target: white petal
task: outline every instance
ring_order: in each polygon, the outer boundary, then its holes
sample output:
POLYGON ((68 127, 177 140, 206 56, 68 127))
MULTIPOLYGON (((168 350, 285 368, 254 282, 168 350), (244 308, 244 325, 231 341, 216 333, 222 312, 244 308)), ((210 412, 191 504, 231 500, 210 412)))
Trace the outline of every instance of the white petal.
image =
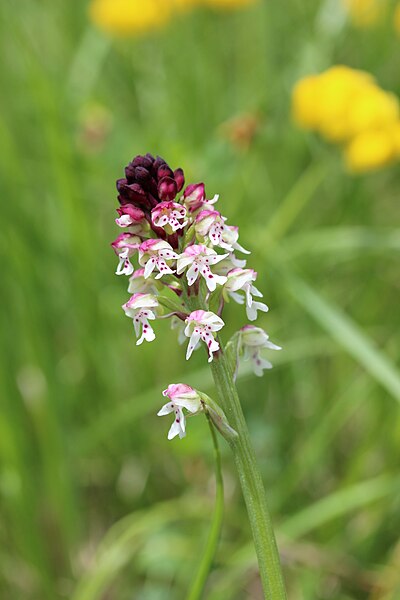
POLYGON ((263 303, 253 301, 251 306, 247 305, 246 310, 247 316, 250 321, 255 321, 257 318, 257 311, 259 310, 264 312, 268 312, 269 309, 267 305, 263 303))
POLYGON ((207 262, 209 265, 213 265, 218 263, 220 262, 229 256, 229 254, 218 255, 216 254, 211 254, 206 257, 207 262))
POLYGON ((177 274, 181 274, 187 266, 193 263, 193 257, 188 257, 184 255, 181 255, 177 260, 177 274))
POLYGON ((253 370, 256 376, 263 376, 263 370, 268 369, 272 369, 272 364, 268 361, 264 359, 259 356, 255 357, 252 357, 252 362, 253 370))
POLYGON ((155 267, 155 262, 154 258, 150 258, 146 264, 145 266, 144 273, 144 278, 146 279, 150 276, 153 271, 155 267))
POLYGON ((186 360, 189 360, 194 350, 198 344, 200 339, 200 334, 201 333, 193 332, 190 338, 186 354, 186 360))
POLYGON ((192 286, 197 279, 199 275, 199 268, 196 262, 194 262, 190 267, 187 272, 186 277, 187 275, 188 286, 192 286))
POLYGON ((189 412, 194 413, 200 410, 202 405, 201 404, 199 397, 193 398, 193 399, 181 397, 175 397, 174 399, 174 403, 178 406, 182 407, 188 410, 189 412))
POLYGON ((158 411, 157 416, 163 416, 169 414, 174 411, 174 404, 170 402, 162 406, 162 408, 158 411))
POLYGON ((180 425, 181 424, 176 422, 176 420, 174 420, 168 433, 168 440, 169 440, 173 439, 177 434, 181 438, 185 436, 185 434, 182 430, 180 425))

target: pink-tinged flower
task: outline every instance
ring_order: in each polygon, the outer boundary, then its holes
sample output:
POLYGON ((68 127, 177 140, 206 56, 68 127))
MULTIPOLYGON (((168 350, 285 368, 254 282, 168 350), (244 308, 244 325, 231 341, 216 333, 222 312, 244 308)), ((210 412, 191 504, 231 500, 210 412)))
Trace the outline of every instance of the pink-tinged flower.
POLYGON ((153 209, 151 214, 152 222, 155 226, 164 228, 168 226, 174 232, 185 227, 188 222, 184 220, 187 212, 185 207, 177 203, 171 201, 169 202, 163 202, 159 204, 153 209))
POLYGON ((149 342, 153 341, 156 338, 153 330, 149 323, 149 320, 155 320, 156 316, 152 309, 158 307, 158 301, 154 295, 150 294, 136 293, 122 307, 125 313, 128 317, 133 319, 133 323, 137 339, 136 345, 140 345, 145 340, 149 342))
POLYGON ((140 244, 139 249, 139 264, 144 267, 144 276, 146 280, 149 277, 156 267, 159 272, 155 277, 155 279, 160 279, 163 275, 172 274, 175 272, 168 266, 166 261, 174 260, 178 258, 178 254, 176 254, 170 244, 164 240, 154 239, 149 239, 140 244))
POLYGON ((136 207, 131 204, 127 204, 116 209, 119 216, 115 221, 121 227, 125 228, 142 222, 145 218, 145 214, 140 208, 136 207))
POLYGON ((159 416, 163 416, 174 412, 174 421, 169 431, 168 436, 169 440, 173 439, 177 434, 181 439, 186 436, 186 418, 183 412, 184 407, 189 413, 194 414, 200 411, 202 408, 201 400, 196 390, 185 384, 170 384, 167 389, 163 391, 163 396, 169 398, 169 402, 163 406, 157 414, 159 416))
POLYGON ((226 217, 223 217, 218 211, 212 210, 201 210, 196 218, 195 229, 197 234, 210 241, 213 246, 218 246, 230 252, 235 250, 239 250, 244 253, 248 254, 250 253, 238 244, 239 233, 237 227, 226 225, 226 217))
POLYGON ((264 312, 268 312, 268 306, 264 303, 253 300, 253 296, 259 297, 263 297, 262 293, 252 284, 257 278, 257 273, 251 269, 243 269, 237 268, 230 271, 227 275, 227 281, 224 287, 224 292, 228 293, 231 298, 238 303, 243 304, 246 300, 246 310, 247 316, 250 321, 253 321, 257 319, 257 311, 260 310, 264 312), (244 297, 237 292, 243 291, 245 295, 244 297))
POLYGON ((195 221, 195 230, 198 235, 210 241, 213 246, 218 246, 233 253, 233 248, 230 243, 226 243, 224 234, 227 230, 227 226, 225 224, 226 218, 221 216, 219 212, 215 210, 201 210, 198 214, 195 221))
POLYGON ((263 376, 263 369, 271 369, 272 365, 270 362, 262 358, 260 354, 261 350, 265 348, 272 350, 281 350, 281 347, 278 346, 269 341, 269 337, 263 329, 250 325, 245 325, 239 332, 240 337, 239 350, 243 351, 245 360, 251 360, 254 373, 258 376, 263 376))
POLYGON ((213 332, 219 331, 224 325, 224 321, 213 312, 201 310, 196 310, 190 314, 186 321, 185 336, 190 337, 186 355, 187 361, 199 344, 201 339, 206 344, 209 354, 208 362, 213 361, 213 353, 219 351, 219 343, 214 339, 213 332))
POLYGON ((187 186, 184 192, 183 196, 183 200, 186 207, 190 212, 194 212, 207 205, 207 206, 212 205, 218 201, 219 196, 215 195, 213 199, 209 200, 206 199, 205 188, 204 183, 200 183, 196 184, 192 184, 187 186))
POLYGON ((158 286, 162 286, 149 277, 147 280, 144 276, 144 268, 138 269, 133 273, 129 279, 128 293, 133 294, 142 293, 157 294, 158 292, 158 286))
POLYGON ((119 263, 116 272, 117 275, 130 275, 133 273, 134 269, 130 262, 130 258, 138 249, 142 240, 137 236, 127 232, 125 232, 118 236, 111 245, 119 258, 119 263))
POLYGON ((203 245, 193 245, 186 248, 183 253, 178 257, 177 264, 177 273, 180 274, 188 267, 186 275, 189 286, 193 285, 201 274, 204 278, 208 288, 212 293, 216 288, 217 284, 223 285, 228 279, 224 276, 217 275, 211 272, 210 265, 214 265, 218 263, 228 256, 227 254, 223 255, 219 255, 213 250, 203 245))

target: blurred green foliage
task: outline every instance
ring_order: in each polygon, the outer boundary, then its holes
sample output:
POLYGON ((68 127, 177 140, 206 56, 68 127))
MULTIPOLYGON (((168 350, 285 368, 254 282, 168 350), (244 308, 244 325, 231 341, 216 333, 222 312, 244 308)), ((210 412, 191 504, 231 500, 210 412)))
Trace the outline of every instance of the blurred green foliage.
MULTIPOLYGON (((254 250, 251 259, 271 310, 260 322, 284 351, 272 357, 276 367, 261 380, 242 372, 239 389, 269 495, 282 553, 291 600, 395 599, 400 597, 399 497, 400 373, 398 366, 400 213, 398 198, 400 182, 398 167, 359 178, 347 176, 335 150, 295 128, 290 121, 290 90, 300 76, 340 62, 372 72, 384 88, 400 94, 399 43, 390 27, 357 32, 344 22, 336 2, 286 0, 224 15, 201 9, 174 22, 166 30, 138 39, 109 41, 89 25, 86 2, 54 0, 2 0, 0 5, 1 271, 1 320, 0 507, 0 597, 5 600, 184 599, 207 535, 214 494, 212 448, 204 418, 189 420, 189 436, 183 441, 166 442, 166 423, 154 416, 161 403, 161 391, 171 382, 183 381, 212 393, 211 379, 202 351, 187 362, 167 322, 156 323, 157 341, 138 349, 120 305, 127 300, 126 279, 114 277, 116 258, 108 245, 117 232, 113 222, 116 199, 114 183, 134 154, 150 151, 185 169, 188 181, 206 180, 209 194, 220 193, 223 213, 240 226, 242 244, 254 250)), ((246 515, 229 452, 223 447, 226 508, 222 540, 206 594, 207 599, 258 599, 261 594, 246 515)), ((242 308, 229 305, 226 318, 230 332, 244 324, 242 308)))

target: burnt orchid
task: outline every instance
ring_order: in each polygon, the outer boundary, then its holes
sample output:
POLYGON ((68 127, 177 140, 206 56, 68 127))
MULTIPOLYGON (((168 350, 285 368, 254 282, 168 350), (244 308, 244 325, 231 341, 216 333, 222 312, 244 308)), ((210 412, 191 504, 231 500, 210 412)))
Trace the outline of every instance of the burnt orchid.
MULTIPOLYGON (((227 440, 233 452, 253 534, 265 596, 269 600, 282 600, 286 597, 277 549, 265 498, 265 493, 235 385, 239 359, 250 360, 255 374, 259 376, 273 365, 260 354, 265 350, 280 350, 260 327, 248 324, 235 333, 225 347, 219 335, 226 325, 222 317, 229 299, 245 306, 247 319, 253 323, 261 312, 268 312, 267 305, 253 298, 262 298, 262 293, 255 285, 257 273, 246 265, 246 260, 235 253, 250 254, 239 242, 239 229, 228 221, 215 207, 219 199, 217 194, 208 200, 204 183, 185 185, 184 171, 179 168, 174 170, 161 158, 148 154, 135 157, 125 169, 125 177, 117 181, 119 206, 116 224, 123 230, 111 245, 118 257, 117 274, 129 276, 128 292, 132 295, 122 307, 126 315, 132 320, 138 344, 153 341, 156 337, 150 321, 171 318, 171 328, 177 330, 179 344, 188 342, 185 359, 189 360, 195 350, 202 346, 206 349, 218 396, 218 404, 203 393, 183 383, 169 385, 162 394, 169 399, 158 412, 158 416, 173 415, 173 421, 168 433, 168 439, 186 437, 186 417, 202 414, 208 419, 215 450, 218 483, 223 486, 216 430, 227 440)), ((190 597, 199 599, 215 550, 217 538, 213 533, 213 540, 199 570, 203 575, 194 584, 197 590, 190 597)), ((219 532, 220 521, 215 526, 219 532)))

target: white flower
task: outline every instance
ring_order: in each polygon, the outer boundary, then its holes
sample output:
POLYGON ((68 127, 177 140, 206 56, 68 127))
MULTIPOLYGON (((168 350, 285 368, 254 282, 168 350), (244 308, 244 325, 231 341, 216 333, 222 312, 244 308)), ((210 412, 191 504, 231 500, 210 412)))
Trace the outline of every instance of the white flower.
POLYGON ((187 212, 185 207, 180 204, 170 201, 162 202, 152 209, 151 217, 154 225, 163 228, 169 226, 173 232, 183 228, 187 225, 187 221, 184 220, 187 212))
POLYGON ((223 255, 219 255, 213 250, 202 245, 193 245, 186 248, 183 253, 178 257, 177 264, 177 273, 180 274, 189 266, 186 276, 189 286, 192 286, 198 278, 200 274, 204 277, 208 288, 212 293, 216 288, 217 284, 223 285, 226 281, 226 277, 214 274, 210 271, 210 265, 214 265, 218 263, 228 256, 227 254, 223 255))
POLYGON ((201 339, 206 344, 209 354, 208 362, 213 361, 213 353, 219 351, 219 343, 214 339, 213 332, 219 331, 224 325, 224 321, 213 312, 201 310, 197 310, 192 312, 186 320, 185 336, 190 338, 187 350, 186 357, 187 361, 190 358, 193 352, 199 344, 201 339))
POLYGON ((150 239, 143 242, 139 247, 139 264, 145 267, 144 272, 144 276, 147 280, 156 267, 159 272, 155 277, 155 279, 160 279, 163 275, 175 273, 165 262, 179 258, 169 243, 163 240, 155 239, 150 239))
POLYGON ((134 269, 130 262, 130 258, 138 249, 142 240, 137 236, 131 233, 125 232, 118 236, 111 245, 119 258, 119 263, 116 272, 117 275, 130 275, 133 273, 134 269))
POLYGON ((267 333, 263 330, 261 328, 250 325, 245 325, 239 332, 240 337, 239 346, 239 351, 244 351, 244 360, 251 360, 254 373, 258 376, 263 376, 263 369, 271 369, 272 365, 270 362, 262 358, 260 354, 261 350, 265 348, 272 350, 281 350, 281 348, 270 341, 267 333))
POLYGON ((158 290, 158 284, 161 288, 161 285, 150 278, 146 279, 144 276, 144 269, 142 268, 134 271, 134 272, 129 279, 128 293, 132 294, 141 293, 157 294, 158 290))
POLYGON ((257 319, 257 311, 260 310, 264 312, 268 312, 268 306, 264 303, 253 300, 253 296, 259 297, 263 297, 262 293, 252 284, 257 279, 257 273, 251 269, 245 269, 237 268, 230 271, 227 275, 227 281, 224 287, 224 291, 238 303, 242 305, 246 299, 246 310, 247 316, 250 321, 253 321, 257 319), (245 293, 245 297, 242 296, 237 292, 242 291, 245 293))
POLYGON ((145 340, 149 342, 153 341, 156 338, 153 330, 149 323, 149 320, 155 320, 156 316, 151 309, 158 307, 158 302, 155 296, 148 294, 136 293, 122 307, 125 313, 128 317, 133 319, 133 323, 137 339, 136 345, 140 345, 145 340), (141 334, 139 339, 140 332, 141 334))
POLYGON ((188 412, 193 414, 199 412, 202 408, 201 400, 197 392, 189 386, 184 384, 170 384, 167 389, 163 391, 163 396, 168 397, 170 401, 161 408, 157 415, 162 416, 172 413, 174 413, 174 421, 169 431, 168 436, 169 440, 173 439, 177 434, 181 439, 186 436, 186 418, 183 412, 184 407, 188 412))
POLYGON ((209 241, 214 246, 218 246, 232 253, 235 249, 247 254, 251 253, 238 244, 239 232, 238 227, 232 226, 228 226, 226 223, 226 217, 223 217, 217 210, 203 210, 196 216, 195 227, 196 233, 209 241))

